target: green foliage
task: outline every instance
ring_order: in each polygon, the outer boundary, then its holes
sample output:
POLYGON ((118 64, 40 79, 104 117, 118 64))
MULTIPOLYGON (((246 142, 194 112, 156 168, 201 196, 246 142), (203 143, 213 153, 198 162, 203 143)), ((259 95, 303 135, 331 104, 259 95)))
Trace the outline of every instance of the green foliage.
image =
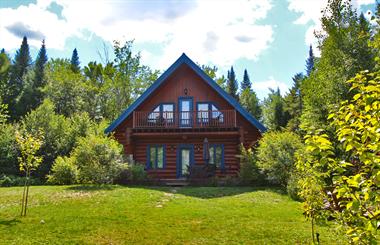
POLYGON ((19 164, 20 170, 21 172, 25 172, 26 176, 29 177, 31 172, 37 169, 40 164, 42 161, 42 157, 37 155, 37 153, 40 149, 43 143, 43 138, 41 135, 37 135, 37 138, 32 135, 28 133, 21 134, 20 132, 16 131, 15 135, 16 141, 19 147, 20 151, 20 157, 18 157, 19 164))
POLYGON ((301 90, 302 81, 304 80, 304 77, 302 73, 298 73, 292 78, 293 80, 293 85, 292 87, 287 94, 284 99, 285 107, 286 114, 289 116, 289 120, 286 127, 289 131, 295 132, 299 132, 300 130, 300 117, 302 113, 303 106, 301 90))
POLYGON ((0 104, 4 102, 3 100, 8 93, 8 88, 7 83, 8 85, 9 75, 10 71, 11 63, 9 58, 5 52, 3 53, 4 52, 0 53, 0 104))
POLYGON ((259 100, 255 92, 248 88, 244 90, 243 90, 241 94, 240 95, 240 102, 243 107, 257 119, 260 120, 262 117, 262 110, 260 105, 259 100))
POLYGON ((300 174, 297 170, 293 170, 290 174, 286 188, 288 195, 294 200, 298 201, 302 201, 302 199, 299 194, 299 193, 301 190, 300 185, 299 187, 299 182, 301 178, 301 172, 300 174))
POLYGON ((48 180, 48 183, 62 185, 68 185, 77 183, 79 172, 77 167, 73 162, 73 158, 63 157, 57 157, 52 167, 51 172, 52 173, 47 176, 48 180))
MULTIPOLYGON (((24 177, 13 175, 4 175, 0 176, 0 186, 2 187, 19 186, 23 186, 25 185, 26 177, 24 177)), ((38 178, 33 177, 29 177, 28 183, 30 184, 28 185, 41 185, 42 183, 40 179, 38 178)))
POLYGON ((23 103, 19 104, 20 97, 26 84, 25 80, 25 76, 32 61, 31 60, 27 38, 24 36, 22 43, 19 50, 17 50, 15 56, 14 61, 11 67, 10 74, 10 78, 6 86, 7 88, 7 92, 4 97, 4 101, 9 107, 10 115, 12 119, 16 119, 23 115, 22 113, 23 103))
POLYGON ((250 148, 246 149, 242 144, 240 147, 241 151, 240 160, 240 166, 239 175, 240 183, 244 185, 259 185, 264 184, 264 180, 265 176, 261 173, 257 163, 257 157, 255 153, 252 148, 250 148))
POLYGON ((39 133, 34 136, 26 132, 20 135, 20 132, 16 131, 15 137, 20 150, 20 157, 18 157, 19 165, 21 172, 25 172, 25 183, 23 192, 22 201, 21 216, 26 216, 27 210, 29 190, 29 184, 30 186, 29 180, 32 171, 36 170, 42 161, 42 157, 37 155, 37 153, 40 149, 42 145, 43 141, 43 137, 39 133))
POLYGON ((350 98, 350 95, 346 81, 357 73, 362 70, 372 70, 374 66, 374 55, 369 45, 370 41, 370 33, 363 26, 360 22, 355 10, 352 7, 350 1, 336 0, 329 0, 326 8, 323 12, 322 23, 322 32, 317 34, 321 56, 319 60, 314 64, 314 70, 306 80, 302 84, 302 92, 304 103, 304 108, 301 123, 302 127, 318 129, 319 128, 328 129, 328 125, 327 116, 330 110, 333 110, 339 107, 340 102, 350 98))
POLYGON ((309 55, 306 61, 306 75, 309 76, 310 76, 311 73, 314 69, 315 57, 313 51, 312 45, 310 45, 309 50, 309 55))
POLYGON ((0 122, 0 174, 14 175, 18 174, 18 162, 17 158, 19 153, 18 154, 18 149, 17 144, 15 138, 15 128, 13 125, 9 124, 1 124, 0 122))
POLYGON ((74 48, 70 62, 70 67, 72 72, 75 73, 80 73, 80 63, 78 53, 76 48, 74 48))
POLYGON ((102 133, 98 135, 91 134, 86 137, 83 137, 79 139, 77 147, 73 151, 70 157, 74 161, 80 172, 79 177, 79 181, 82 183, 95 183, 99 184, 106 183, 113 183, 114 179, 120 174, 121 169, 123 169, 122 148, 118 142, 102 133))
POLYGON ((285 188, 287 185, 289 177, 295 168, 295 156, 296 152, 301 151, 303 147, 299 136, 294 133, 290 132, 269 132, 264 134, 263 138, 260 141, 257 150, 258 165, 260 169, 264 171, 269 181, 274 184, 280 185, 285 188))
POLYGON ((68 60, 58 59, 54 59, 48 62, 46 70, 47 85, 45 89, 45 93, 47 98, 51 100, 55 106, 55 109, 58 114, 61 114, 66 116, 70 116, 75 113, 83 111, 86 111, 86 102, 87 102, 89 107, 90 101, 85 101, 84 100, 84 96, 86 92, 84 85, 84 77, 79 73, 73 72, 70 68, 70 64, 68 60))
POLYGON ((42 103, 44 94, 43 93, 43 89, 46 84, 45 70, 45 66, 48 60, 45 44, 44 40, 43 39, 42 45, 40 49, 34 65, 34 73, 32 89, 31 102, 30 108, 35 109, 38 105, 42 103))
POLYGON ((78 139, 85 136, 96 129, 96 124, 90 120, 89 116, 85 113, 75 114, 70 118, 66 118, 65 116, 56 114, 55 112, 53 103, 49 100, 45 100, 38 108, 27 115, 21 122, 21 127, 28 132, 33 133, 40 131, 44 137, 44 143, 42 146, 41 151, 44 156, 44 160, 37 172, 38 176, 44 178, 49 171, 54 160, 59 156, 64 156, 68 155, 77 143, 78 139))
POLYGON ((121 171, 119 175, 115 180, 116 183, 125 184, 146 184, 148 180, 147 172, 146 172, 144 164, 136 163, 134 163, 129 165, 121 171))
POLYGON ((282 96, 281 96, 279 88, 276 91, 271 89, 271 93, 268 96, 268 98, 265 98, 263 105, 263 115, 264 123, 270 131, 271 130, 279 130, 283 128, 287 125, 289 119, 289 115, 285 108, 286 107, 285 102, 282 96))
POLYGON ((342 102, 339 110, 328 117, 332 119, 331 126, 335 128, 336 135, 332 138, 325 134, 309 133, 306 137, 306 152, 298 162, 297 168, 305 173, 305 177, 300 181, 302 185, 301 195, 305 200, 305 212, 307 216, 312 217, 316 216, 323 217, 329 215, 334 217, 336 221, 345 231, 351 242, 363 244, 375 244, 378 238, 377 232, 380 213, 380 166, 380 130, 380 72, 371 73, 363 72, 356 75, 353 79, 349 80, 350 90, 354 94, 352 99, 342 102), (336 140, 341 143, 336 146, 330 141, 336 140), (324 209, 325 203, 329 205, 329 209, 324 209), (345 153, 337 154, 338 150, 345 153))
POLYGON ((235 73, 233 68, 231 65, 231 70, 228 71, 227 79, 227 83, 226 87, 227 91, 231 96, 237 100, 239 100, 238 89, 238 84, 237 82, 235 73))
POLYGON ((247 70, 245 68, 244 72, 243 81, 241 83, 241 90, 243 91, 247 89, 251 90, 251 86, 252 86, 247 70))

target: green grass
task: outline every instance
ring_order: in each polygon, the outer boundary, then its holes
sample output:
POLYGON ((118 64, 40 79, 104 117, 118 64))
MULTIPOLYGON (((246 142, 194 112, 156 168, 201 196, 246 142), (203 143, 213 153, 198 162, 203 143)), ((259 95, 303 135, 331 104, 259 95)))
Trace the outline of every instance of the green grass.
MULTIPOLYGON (((85 186, 31 186, 30 203, 27 216, 22 218, 19 216, 22 191, 21 187, 0 188, 0 244, 306 244, 310 243, 310 224, 302 217, 301 203, 293 201, 288 197, 273 189, 259 189, 244 187, 196 187, 174 188, 157 187, 85 186)), ((322 244, 337 244, 336 235, 330 227, 318 227, 322 244)))

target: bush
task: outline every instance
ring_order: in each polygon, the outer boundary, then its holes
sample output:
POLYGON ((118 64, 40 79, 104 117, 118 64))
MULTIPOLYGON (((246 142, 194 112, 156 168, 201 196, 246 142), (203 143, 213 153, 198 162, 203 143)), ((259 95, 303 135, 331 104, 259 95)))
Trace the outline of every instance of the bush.
MULTIPOLYGON (((25 177, 16 176, 12 175, 4 175, 0 177, 0 186, 4 187, 15 186, 23 186, 25 183, 25 177)), ((32 177, 30 177, 29 181, 30 185, 40 185, 44 183, 38 178, 32 177)))
POLYGON ((125 163, 115 181, 115 183, 120 184, 146 184, 148 181, 148 177, 143 164, 135 163, 130 165, 126 164, 125 163))
POLYGON ((258 150, 257 148, 258 165, 265 173, 269 182, 273 184, 280 185, 285 188, 287 185, 289 177, 295 167, 295 153, 303 148, 303 145, 298 135, 291 132, 270 132, 265 134, 261 140, 260 139, 258 150))
POLYGON ((240 184, 247 185, 254 185, 252 184, 260 185, 264 183, 264 177, 257 165, 257 158, 254 151, 251 149, 245 149, 243 145, 241 145, 240 166, 239 176, 240 184))
POLYGON ((102 134, 100 135, 91 134, 86 137, 83 137, 79 139, 77 147, 73 151, 71 157, 76 165, 79 169, 79 179, 81 183, 95 183, 99 184, 108 183, 112 183, 120 174, 123 168, 122 149, 120 144, 112 138, 102 134))
POLYGON ((287 184, 287 192, 290 197, 294 200, 298 201, 302 201, 302 199, 299 194, 300 190, 301 190, 298 183, 298 180, 301 178, 299 173, 296 171, 295 171, 291 173, 287 184))
POLYGON ((15 138, 15 129, 12 125, 8 124, 0 124, 0 176, 1 174, 10 175, 14 175, 18 174, 19 171, 17 158, 18 156, 18 149, 17 144, 15 138))
POLYGON ((58 157, 55 161, 52 167, 52 172, 51 174, 47 176, 48 180, 48 183, 53 184, 64 185, 68 185, 77 183, 79 172, 77 167, 73 162, 73 158, 63 157, 58 157))

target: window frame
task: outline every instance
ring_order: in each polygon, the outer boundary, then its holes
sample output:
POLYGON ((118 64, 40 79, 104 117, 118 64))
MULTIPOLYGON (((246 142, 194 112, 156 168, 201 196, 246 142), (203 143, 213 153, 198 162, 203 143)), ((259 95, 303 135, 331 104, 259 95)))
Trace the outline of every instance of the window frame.
POLYGON ((147 156, 146 169, 155 170, 165 169, 166 165, 166 145, 164 144, 148 144, 147 147, 146 158, 147 156), (163 151, 163 159, 162 167, 158 167, 158 148, 161 147, 162 147, 163 151), (155 153, 154 166, 151 166, 151 149, 154 148, 155 148, 155 153))
POLYGON ((196 120, 197 124, 201 124, 204 123, 207 124, 211 122, 209 121, 218 117, 214 117, 212 107, 213 106, 215 107, 222 117, 219 118, 219 123, 224 123, 224 115, 221 111, 218 105, 211 101, 200 101, 196 103, 196 120), (207 118, 199 117, 199 113, 205 111, 199 111, 199 104, 208 104, 208 119, 203 122, 199 119, 205 119, 207 118))
MULTIPOLYGON (((216 148, 219 147, 221 148, 221 160, 219 169, 220 169, 224 170, 225 168, 224 157, 225 159, 224 154, 224 144, 209 144, 209 150, 210 158, 208 162, 208 164, 211 164, 210 161, 211 158, 210 149, 213 148, 214 155, 213 153, 213 159, 216 159, 216 148)), ((212 163, 213 164, 218 168, 216 164, 215 163, 216 162, 212 163)))
POLYGON ((155 118, 150 118, 150 115, 153 113, 158 113, 156 112, 153 111, 158 107, 159 108, 158 112, 159 117, 163 118, 163 109, 164 105, 172 105, 173 107, 172 115, 174 116, 170 119, 165 118, 168 122, 168 124, 174 124, 175 122, 175 112, 176 108, 175 107, 175 103, 171 102, 162 102, 164 103, 156 104, 148 115, 148 118, 147 116, 148 123, 156 123, 158 122, 157 117, 155 118))

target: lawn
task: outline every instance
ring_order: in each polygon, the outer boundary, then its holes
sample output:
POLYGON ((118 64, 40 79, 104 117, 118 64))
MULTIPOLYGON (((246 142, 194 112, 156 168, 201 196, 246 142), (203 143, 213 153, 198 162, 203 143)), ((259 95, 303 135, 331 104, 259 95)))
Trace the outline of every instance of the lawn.
MULTIPOLYGON (((301 203, 293 201, 287 196, 274 189, 261 189, 245 187, 194 187, 172 188, 161 187, 83 186, 31 186, 30 203, 27 217, 19 217, 22 188, 18 187, 6 188, 0 188, 0 244, 306 244, 310 243, 310 224, 302 217, 301 203)), ((331 227, 318 227, 322 244, 337 244, 336 235, 331 227)))

